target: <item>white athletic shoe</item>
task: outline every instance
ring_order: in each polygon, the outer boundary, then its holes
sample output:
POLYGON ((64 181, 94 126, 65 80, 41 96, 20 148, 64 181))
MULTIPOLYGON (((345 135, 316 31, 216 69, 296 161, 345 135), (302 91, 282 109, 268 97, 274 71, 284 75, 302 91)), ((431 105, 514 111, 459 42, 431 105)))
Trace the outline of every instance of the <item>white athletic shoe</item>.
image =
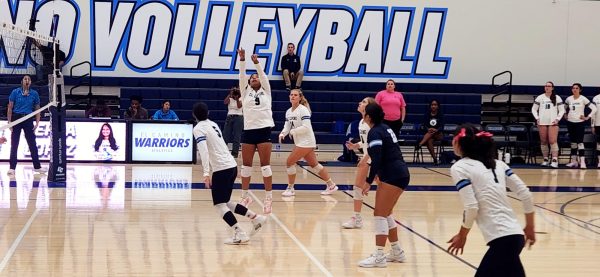
POLYGON ((544 160, 541 164, 542 168, 543 167, 549 166, 549 162, 548 159, 544 159, 544 160))
POLYGON ((270 214, 272 210, 272 199, 268 197, 264 199, 264 205, 263 210, 264 214, 270 214))
POLYGON ((257 215, 255 219, 252 220, 253 228, 250 233, 250 236, 254 236, 264 225, 267 221, 267 217, 263 215, 257 215))
POLYGON ((374 253, 370 255, 370 256, 363 260, 357 264, 361 267, 370 268, 377 267, 382 268, 387 266, 386 256, 381 253, 374 253))
POLYGON ((294 188, 292 188, 288 187, 283 193, 282 191, 282 196, 285 197, 290 197, 295 196, 295 192, 294 188))
POLYGON ((558 168, 558 162, 557 160, 553 160, 550 165, 550 167, 554 168, 558 168))
POLYGON ((338 189, 337 185, 333 184, 332 186, 328 186, 325 190, 320 193, 322 195, 329 195, 334 194, 332 193, 338 190, 338 189))
POLYGON ((15 170, 14 169, 10 169, 7 171, 7 175, 12 176, 16 175, 15 174, 15 170))
POLYGON ((34 173, 43 174, 47 173, 48 171, 48 169, 44 168, 37 168, 39 169, 34 169, 34 173))
POLYGON ((235 231, 233 237, 230 238, 225 240, 224 243, 230 245, 238 245, 247 244, 249 240, 249 238, 247 234, 243 231, 239 230, 241 231, 235 231))
POLYGON ((393 248, 386 256, 386 261, 389 262, 393 262, 402 263, 406 261, 406 257, 404 251, 402 250, 398 251, 394 251, 393 248))
POLYGON ((363 224, 363 222, 362 217, 360 217, 352 216, 350 220, 342 224, 342 227, 346 229, 358 229, 362 228, 363 224))
POLYGON ((253 202, 252 197, 251 199, 250 195, 245 196, 247 197, 242 197, 239 202, 240 205, 247 207, 253 202))
POLYGON ((569 163, 565 166, 572 168, 577 168, 579 165, 577 161, 573 161, 569 163))
POLYGON ((585 162, 585 158, 582 157, 580 160, 580 165, 579 163, 580 169, 586 169, 587 167, 585 162))

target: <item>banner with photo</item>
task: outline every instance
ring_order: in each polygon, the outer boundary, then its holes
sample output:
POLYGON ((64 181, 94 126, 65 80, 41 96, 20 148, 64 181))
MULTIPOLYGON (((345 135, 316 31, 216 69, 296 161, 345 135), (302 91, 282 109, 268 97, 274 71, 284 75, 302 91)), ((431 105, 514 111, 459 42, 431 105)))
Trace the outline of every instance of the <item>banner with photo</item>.
MULTIPOLYGON (((67 131, 66 135, 67 161, 115 161, 124 162, 126 158, 126 122, 78 122, 66 122, 67 131)), ((49 160, 52 148, 51 141, 51 130, 49 122, 45 121, 41 121, 39 127, 35 130, 36 142, 40 160, 45 161, 49 160)), ((23 160, 31 160, 31 155, 28 145, 22 131, 18 149, 18 159, 23 160)), ((7 143, 0 146, 0 160, 9 160, 11 145, 10 147, 11 130, 7 129, 0 134, 8 139, 7 143)), ((7 121, 0 121, 3 126, 7 121)))

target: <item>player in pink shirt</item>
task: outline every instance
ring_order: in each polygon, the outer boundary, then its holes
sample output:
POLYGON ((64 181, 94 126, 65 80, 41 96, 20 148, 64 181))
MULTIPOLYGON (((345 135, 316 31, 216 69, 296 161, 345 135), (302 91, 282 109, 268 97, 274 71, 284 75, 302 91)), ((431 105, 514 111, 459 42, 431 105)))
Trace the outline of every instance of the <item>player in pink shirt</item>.
POLYGON ((400 92, 395 91, 395 82, 391 79, 386 82, 386 89, 378 92, 375 98, 376 102, 381 106, 385 114, 383 122, 391 128, 397 136, 398 136, 406 115, 406 104, 402 95, 400 92))

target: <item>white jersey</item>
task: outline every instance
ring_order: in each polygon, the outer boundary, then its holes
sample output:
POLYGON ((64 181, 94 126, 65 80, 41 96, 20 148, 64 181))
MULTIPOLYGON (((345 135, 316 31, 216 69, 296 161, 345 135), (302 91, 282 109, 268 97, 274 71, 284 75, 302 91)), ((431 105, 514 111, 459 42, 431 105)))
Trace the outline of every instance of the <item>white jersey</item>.
POLYGON ((270 83, 260 64, 255 65, 257 73, 259 77, 261 88, 257 91, 253 90, 248 83, 249 78, 245 73, 245 62, 240 62, 239 81, 239 87, 241 91, 242 107, 244 118, 244 130, 260 129, 268 127, 274 127, 274 123, 272 113, 272 100, 270 83))
POLYGON ((533 115, 536 120, 539 120, 539 125, 553 125, 553 122, 559 122, 562 118, 565 112, 564 104, 560 96, 556 95, 556 105, 552 103, 552 100, 543 93, 535 98, 534 103, 531 110, 533 115))
POLYGON ((370 128, 368 124, 364 122, 364 119, 361 119, 359 123, 359 134, 360 140, 359 144, 362 149, 363 154, 367 154, 368 152, 368 146, 367 139, 370 128))
MULTIPOLYGON (((592 104, 596 107, 596 111, 594 115, 593 117, 592 115, 592 126, 600 126, 600 112, 598 111, 600 108, 600 94, 598 95, 596 95, 592 100, 592 104)), ((590 106, 591 108, 591 105, 590 106)))
POLYGON ((242 108, 238 108, 237 103, 237 101, 233 98, 229 98, 228 111, 227 115, 243 115, 243 113, 242 108))
POLYGON ((314 133, 312 127, 310 117, 311 119, 311 113, 308 108, 303 105, 299 105, 294 111, 291 107, 286 112, 286 121, 283 129, 280 133, 284 136, 290 134, 294 141, 294 144, 299 147, 310 148, 316 148, 316 141, 314 133))
POLYGON ((237 163, 231 154, 223 138, 222 133, 217 124, 212 121, 207 119, 208 120, 201 121, 197 123, 193 130, 194 137, 202 160, 203 172, 203 176, 210 176, 211 167, 213 172, 219 171, 235 167, 237 167, 237 163))
POLYGON ((525 213, 529 213, 533 212, 533 204, 530 191, 523 182, 517 175, 513 174, 512 169, 502 161, 496 160, 496 167, 494 171, 487 168, 479 161, 468 158, 463 158, 454 164, 451 168, 451 174, 465 208, 465 213, 463 226, 470 229, 475 219, 482 233, 486 243, 498 238, 510 235, 523 234, 523 230, 516 218, 515 214, 510 205, 507 195, 507 186, 523 203, 525 213), (466 213, 470 210, 475 210, 475 213, 466 213))
POLYGON ((590 104, 590 102, 585 96, 581 95, 575 100, 574 96, 569 96, 565 101, 568 111, 567 118, 568 122, 577 123, 585 121, 580 118, 585 112, 585 107, 589 107, 592 111, 591 116, 595 111, 596 107, 590 104))

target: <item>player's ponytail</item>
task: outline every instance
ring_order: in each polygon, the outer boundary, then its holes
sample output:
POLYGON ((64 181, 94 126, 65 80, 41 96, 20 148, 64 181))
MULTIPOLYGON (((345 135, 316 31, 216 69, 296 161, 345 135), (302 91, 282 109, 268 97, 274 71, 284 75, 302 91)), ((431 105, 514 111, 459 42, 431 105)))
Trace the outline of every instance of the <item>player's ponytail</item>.
POLYGON ((310 111, 311 111, 310 106, 308 101, 301 90, 299 89, 294 89, 291 91, 296 91, 299 95, 300 96, 300 100, 299 103, 304 106, 310 111))
POLYGON ((478 130, 473 124, 466 123, 458 127, 453 140, 457 142, 463 157, 467 157, 482 162, 486 168, 495 169, 496 165, 495 157, 496 155, 496 148, 492 133, 478 130))

